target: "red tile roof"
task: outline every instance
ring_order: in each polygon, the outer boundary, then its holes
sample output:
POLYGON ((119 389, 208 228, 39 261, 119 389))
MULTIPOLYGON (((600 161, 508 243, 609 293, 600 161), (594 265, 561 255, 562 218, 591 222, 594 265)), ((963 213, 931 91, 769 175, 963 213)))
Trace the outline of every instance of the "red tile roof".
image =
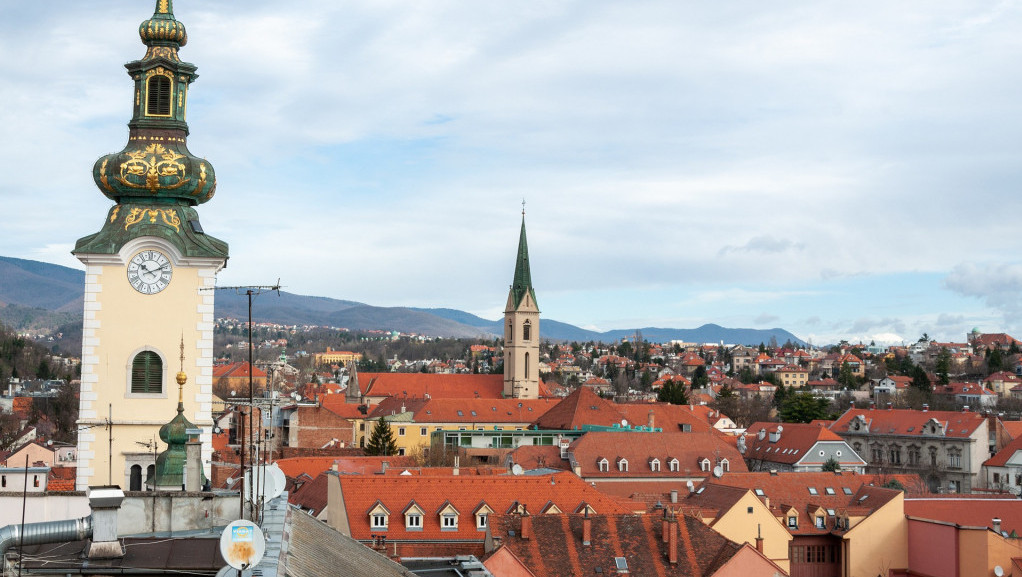
POLYGON ((487 476, 438 475, 432 476, 384 476, 340 475, 336 477, 340 484, 352 538, 369 541, 371 534, 383 532, 370 526, 369 512, 379 501, 390 511, 389 525, 385 533, 388 541, 455 540, 483 540, 486 532, 477 530, 474 512, 484 504, 498 514, 506 513, 516 503, 524 505, 528 511, 538 513, 552 503, 563 512, 571 513, 586 503, 598 513, 627 513, 629 509, 601 493, 571 473, 564 472, 552 475, 528 476, 495 475, 487 476), (406 530, 402 512, 413 502, 425 512, 421 530, 406 530), (459 513, 457 530, 441 530, 439 510, 449 502, 459 513))
MULTIPOLYGON (((590 545, 584 545, 582 541, 584 519, 583 515, 533 515, 528 518, 531 525, 527 539, 523 538, 522 529, 523 517, 519 515, 502 515, 494 520, 494 536, 502 538, 503 548, 511 549, 515 557, 537 577, 574 577, 580 575, 618 574, 615 558, 624 558, 629 574, 656 576, 678 575, 698 577, 711 576, 742 549, 693 517, 681 516, 675 519, 677 531, 677 565, 671 564, 667 557, 668 545, 662 538, 662 520, 648 515, 597 515, 589 515, 590 531, 590 545)), ((773 574, 773 570, 757 572, 760 568, 756 567, 753 574, 773 574)), ((770 562, 763 559, 764 567, 770 562)))
MULTIPOLYGON (((895 490, 867 486, 871 483, 881 483, 891 480, 898 480, 906 488, 919 481, 916 476, 904 475, 888 475, 884 476, 862 475, 847 472, 835 473, 790 472, 786 473, 740 473, 726 474, 720 478, 707 481, 702 485, 716 484, 753 490, 761 499, 768 499, 771 510, 779 517, 792 508, 799 514, 798 529, 790 531, 794 534, 824 534, 834 529, 829 523, 826 529, 817 529, 812 521, 804 521, 819 508, 836 510, 854 508, 863 509, 865 513, 887 502, 899 493, 895 490)), ((686 505, 701 507, 699 488, 684 501, 686 505)))
MULTIPOLYGON (((226 378, 224 377, 235 378, 247 378, 249 375, 249 369, 250 365, 246 362, 235 362, 233 363, 218 365, 214 365, 213 370, 213 379, 226 378)), ((253 379, 264 378, 268 375, 265 371, 256 366, 252 373, 253 379)))
POLYGON ((936 419, 945 430, 945 437, 966 438, 972 435, 986 420, 981 414, 969 412, 939 411, 922 411, 907 409, 849 409, 831 426, 831 430, 839 434, 849 432, 849 425, 856 416, 863 415, 871 433, 898 435, 922 436, 923 426, 932 419, 936 419))
POLYGON ((338 457, 328 456, 326 457, 296 457, 279 459, 275 461, 286 477, 292 478, 297 477, 302 474, 306 474, 310 477, 315 478, 321 473, 329 470, 337 459, 338 457))
POLYGON ((1001 530, 1022 535, 1022 501, 1017 498, 1001 499, 962 499, 950 496, 921 498, 905 498, 905 514, 910 516, 953 523, 963 526, 992 528, 992 519, 1001 518, 1001 530))
POLYGON ((995 454, 982 464, 985 467, 1002 467, 1006 466, 1008 460, 1015 455, 1018 451, 1022 451, 1022 437, 1016 437, 995 454))
POLYGON ((47 482, 47 492, 72 492, 76 490, 76 467, 52 467, 49 472, 47 482))
POLYGON ((288 496, 288 503, 310 512, 314 516, 320 515, 327 506, 328 476, 325 472, 318 475, 311 481, 306 482, 288 496))
POLYGON ((1022 421, 1005 421, 1001 420, 1002 424, 1009 435, 1013 438, 1017 438, 1022 436, 1022 421))
MULTIPOLYGON (((789 423, 757 422, 749 426, 745 437, 747 446, 746 457, 759 460, 793 465, 801 460, 819 442, 827 441, 843 443, 843 439, 831 430, 815 424, 789 423), (780 429, 780 437, 775 441, 771 441, 772 436, 780 429), (759 438, 760 431, 763 431, 763 439, 759 438)), ((863 465, 864 463, 849 447, 839 464, 846 465, 863 465)))
POLYGON ((560 448, 556 446, 528 445, 522 445, 512 451, 509 456, 513 463, 520 464, 524 469, 528 470, 540 468, 548 468, 566 470, 570 470, 570 465, 568 461, 560 457, 560 448))
POLYGON ((710 476, 710 471, 701 470, 700 462, 709 458, 711 471, 719 459, 727 459, 729 471, 747 471, 745 463, 737 449, 716 433, 676 433, 618 432, 589 432, 573 442, 569 449, 581 469, 582 476, 588 478, 673 478, 699 476, 710 476), (669 465, 671 459, 679 460, 679 471, 671 471, 669 465), (627 471, 620 471, 617 463, 621 458, 628 462, 627 471), (660 460, 659 471, 653 471, 650 463, 653 458, 660 460), (608 471, 600 471, 600 459, 607 459, 608 471))
MULTIPOLYGON (((392 373, 358 373, 359 385, 364 395, 375 397, 389 397, 425 398, 427 395, 432 398, 461 399, 482 398, 489 399, 503 399, 503 375, 477 374, 392 373)), ((538 391, 541 397, 550 396, 542 380, 538 391)))

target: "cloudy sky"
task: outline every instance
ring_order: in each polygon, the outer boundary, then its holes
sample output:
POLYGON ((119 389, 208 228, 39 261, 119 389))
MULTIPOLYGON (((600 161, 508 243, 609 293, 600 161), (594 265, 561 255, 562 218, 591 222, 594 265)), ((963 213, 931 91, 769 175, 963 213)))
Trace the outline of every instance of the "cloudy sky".
MULTIPOLYGON (((1022 6, 1012 1, 708 2, 669 0, 602 1, 178 0, 174 9, 190 35, 181 57, 200 67, 189 97, 190 150, 216 166, 218 195, 200 209, 205 231, 231 244, 231 260, 218 281, 225 285, 281 283, 292 292, 354 300, 382 306, 454 307, 494 319, 501 313, 513 271, 522 199, 526 200, 533 277, 544 317, 602 330, 646 326, 690 328, 711 322, 732 327, 785 328, 817 344, 839 340, 914 341, 922 334, 962 341, 967 330, 1022 333, 1022 234, 1012 215, 1022 213, 1022 79, 1022 6)), ((121 64, 145 54, 135 29, 152 13, 152 0, 50 0, 4 4, 0 12, 0 201, 0 254, 80 267, 69 253, 76 239, 99 229, 109 204, 90 180, 94 160, 125 145, 132 85, 121 64)))

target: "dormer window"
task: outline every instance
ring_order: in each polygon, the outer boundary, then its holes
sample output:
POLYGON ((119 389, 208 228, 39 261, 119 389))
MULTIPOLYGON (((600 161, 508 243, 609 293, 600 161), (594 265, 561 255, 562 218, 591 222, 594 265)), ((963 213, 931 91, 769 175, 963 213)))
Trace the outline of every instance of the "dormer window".
POLYGON ((719 464, 721 468, 724 472, 729 472, 729 463, 728 459, 724 458, 722 458, 719 464))
POLYGON ((788 528, 797 528, 798 526, 798 520, 797 515, 789 515, 787 519, 788 519, 788 528))
POLYGON ((824 529, 825 527, 825 517, 821 516, 816 516, 816 528, 820 529, 824 529))
POLYGON ((172 91, 172 80, 166 76, 154 73, 146 82, 146 109, 145 114, 148 116, 171 116, 172 91))
POLYGON ((661 464, 659 460, 655 458, 653 458, 650 462, 650 468, 652 472, 660 472, 661 470, 661 464))
POLYGON ((403 512, 404 513, 406 530, 413 531, 421 531, 423 526, 423 519, 424 511, 414 501, 408 505, 403 512))
POLYGON ((628 461, 623 458, 618 458, 617 465, 619 472, 628 472, 628 461))
POLYGON ((488 526, 488 515, 494 512, 489 506, 482 502, 475 510, 474 513, 476 524, 476 529, 479 531, 485 531, 488 526))
POLYGON ((369 511, 370 520, 372 529, 378 531, 384 531, 388 529, 389 511, 379 500, 369 511))
POLYGON ((705 458, 700 461, 700 470, 704 472, 709 472, 711 467, 711 463, 709 459, 705 458))
POLYGON ((668 461, 669 469, 672 472, 678 472, 680 469, 680 462, 675 458, 673 458, 668 461))
POLYGON ((609 463, 607 459, 603 458, 598 461, 598 465, 600 473, 601 472, 609 472, 609 463))
POLYGON ((445 502, 438 511, 440 518, 441 531, 456 531, 458 528, 458 520, 459 512, 449 502, 445 502))

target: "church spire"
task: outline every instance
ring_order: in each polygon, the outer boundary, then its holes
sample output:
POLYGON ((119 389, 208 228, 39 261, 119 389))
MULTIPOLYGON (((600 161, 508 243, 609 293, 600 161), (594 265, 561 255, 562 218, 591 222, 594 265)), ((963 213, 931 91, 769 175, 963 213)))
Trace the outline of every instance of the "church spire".
POLYGON ((535 304, 535 292, 532 285, 528 251, 524 211, 523 212, 522 222, 514 276, 511 287, 512 299, 515 310, 520 306, 525 295, 529 294, 535 304))

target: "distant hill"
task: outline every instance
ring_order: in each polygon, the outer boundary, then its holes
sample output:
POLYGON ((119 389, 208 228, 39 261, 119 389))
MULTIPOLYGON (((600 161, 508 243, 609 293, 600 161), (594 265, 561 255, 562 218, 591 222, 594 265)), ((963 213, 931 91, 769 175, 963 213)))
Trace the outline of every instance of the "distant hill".
MULTIPOLYGON (((443 308, 378 307, 358 302, 322 297, 299 295, 282 291, 263 293, 253 297, 253 319, 258 322, 342 327, 354 330, 389 330, 447 337, 484 338, 501 336, 503 329, 503 319, 489 320, 457 309, 443 308)), ((19 329, 61 329, 71 338, 80 338, 72 328, 80 324, 83 306, 84 272, 76 269, 35 261, 0 256, 0 321, 19 329)), ((645 339, 656 342, 675 340, 699 343, 735 343, 751 345, 769 342, 772 337, 780 344, 786 341, 803 342, 785 329, 732 329, 709 323, 696 329, 678 329, 649 327, 640 329, 645 339)), ((599 332, 544 318, 541 322, 541 334, 543 338, 559 341, 597 341, 610 342, 634 336, 635 329, 599 332)), ((248 299, 245 294, 229 290, 219 290, 216 295, 216 316, 221 318, 247 319, 248 299)))

